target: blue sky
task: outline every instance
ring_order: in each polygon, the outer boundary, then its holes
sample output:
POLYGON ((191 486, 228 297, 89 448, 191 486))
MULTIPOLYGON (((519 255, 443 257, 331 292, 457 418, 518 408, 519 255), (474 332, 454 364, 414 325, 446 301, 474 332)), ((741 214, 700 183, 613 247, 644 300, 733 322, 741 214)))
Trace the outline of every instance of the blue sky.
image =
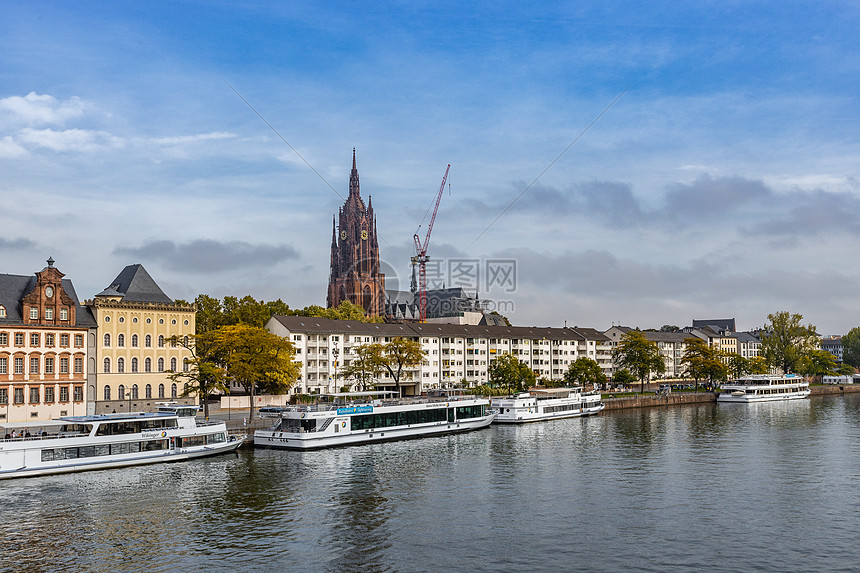
POLYGON ((372 195, 380 232, 381 256, 390 277, 407 286, 413 237, 448 165, 453 165, 428 252, 440 262, 516 260, 516 287, 511 293, 478 277, 481 296, 498 301, 515 324, 607 328, 615 322, 644 328, 688 324, 693 318, 736 317, 740 328, 761 326, 769 313, 784 310, 800 313, 823 333, 840 333, 860 324, 860 220, 860 101, 860 7, 854 2, 518 3, 247 3, 167 2, 0 3, 0 273, 27 274, 40 270, 51 255, 86 299, 103 289, 126 264, 142 262, 170 297, 191 299, 199 293, 280 298, 295 307, 325 303, 332 216, 347 195, 352 149, 356 148, 363 197, 372 195), (282 141, 242 98, 290 144, 282 141))

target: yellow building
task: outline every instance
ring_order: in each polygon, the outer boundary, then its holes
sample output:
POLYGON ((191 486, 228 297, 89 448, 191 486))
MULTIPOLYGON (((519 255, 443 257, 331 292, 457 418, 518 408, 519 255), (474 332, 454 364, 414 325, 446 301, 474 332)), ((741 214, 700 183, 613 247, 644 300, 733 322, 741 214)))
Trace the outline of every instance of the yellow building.
POLYGON ((126 266, 109 286, 87 303, 98 326, 97 333, 92 341, 90 371, 96 374, 90 378, 90 410, 97 414, 113 412, 146 411, 154 409, 157 402, 172 400, 187 403, 196 403, 196 397, 180 398, 184 388, 168 378, 170 371, 187 370, 190 352, 180 344, 171 344, 170 339, 175 336, 188 341, 195 334, 195 309, 193 305, 175 302, 165 294, 140 264, 126 266))

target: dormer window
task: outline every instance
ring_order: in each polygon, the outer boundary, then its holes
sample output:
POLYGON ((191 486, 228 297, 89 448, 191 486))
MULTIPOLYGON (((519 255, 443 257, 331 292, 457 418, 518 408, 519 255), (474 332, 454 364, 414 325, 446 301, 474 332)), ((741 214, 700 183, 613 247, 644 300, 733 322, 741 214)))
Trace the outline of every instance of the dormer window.
POLYGON ((68 309, 66 308, 61 308, 60 311, 60 320, 64 321, 68 321, 69 319, 68 313, 68 309))
POLYGON ((30 310, 30 319, 33 320, 38 320, 39 318, 39 309, 36 307, 31 307, 30 310))
POLYGON ((51 308, 46 308, 45 311, 45 319, 48 320, 53 320, 53 309, 51 308))
POLYGON ((6 318, 6 311, 5 306, 1 305, 0 306, 0 318, 6 318))

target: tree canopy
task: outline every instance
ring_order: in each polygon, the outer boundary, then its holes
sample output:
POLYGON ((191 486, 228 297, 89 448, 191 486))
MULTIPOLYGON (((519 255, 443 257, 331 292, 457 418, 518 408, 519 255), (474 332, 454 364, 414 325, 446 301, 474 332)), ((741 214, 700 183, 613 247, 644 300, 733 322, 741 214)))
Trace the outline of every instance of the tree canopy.
MULTIPOLYGON (((706 341, 697 337, 690 337, 685 339, 685 350, 680 362, 686 366, 687 373, 695 379, 697 387, 700 380, 707 380, 712 383, 718 380, 725 380, 728 368, 721 358, 720 351, 708 345, 706 341)), ((746 370, 746 361, 736 353, 735 355, 739 360, 730 361, 734 368, 741 370, 746 370)))
POLYGON ((579 357, 577 360, 570 364, 564 376, 565 384, 569 386, 580 386, 601 384, 606 382, 606 376, 603 374, 599 364, 593 359, 586 357, 579 357))
POLYGON ((374 356, 373 358, 382 369, 387 370, 395 382, 398 394, 401 393, 400 381, 404 369, 408 369, 418 365, 424 360, 424 354, 419 341, 396 336, 390 342, 383 344, 369 345, 374 356))
POLYGON ((227 392, 228 388, 226 381, 226 370, 218 364, 219 360, 214 343, 213 330, 190 338, 174 336, 169 339, 170 344, 180 345, 187 349, 192 357, 186 361, 187 371, 184 367, 181 371, 169 371, 168 378, 174 382, 181 383, 183 388, 182 396, 197 395, 203 408, 204 417, 208 417, 209 413, 207 398, 210 394, 220 391, 227 392))
POLYGON ((488 368, 489 383, 492 387, 505 388, 508 393, 516 393, 524 391, 534 385, 536 377, 533 371, 524 363, 520 362, 515 355, 506 353, 492 360, 488 368))
POLYGON ((381 344, 373 343, 354 347, 353 350, 356 356, 349 361, 349 363, 340 370, 341 377, 345 380, 350 380, 362 390, 366 390, 372 386, 384 368, 382 359, 384 352, 381 344))
POLYGON ((652 372, 659 374, 665 372, 665 363, 656 343, 647 340, 641 332, 633 330, 627 333, 620 339, 618 345, 613 352, 616 366, 628 369, 642 384, 640 391, 644 392, 644 385, 652 372))
POLYGON ((768 315, 768 323, 764 326, 761 338, 762 342, 762 352, 770 365, 780 369, 785 374, 798 371, 796 366, 801 357, 819 348, 819 336, 814 325, 802 325, 802 314, 792 314, 787 311, 781 311, 776 313, 768 315))
POLYGON ((856 368, 860 368, 860 327, 855 327, 842 337, 843 353, 843 362, 848 364, 856 368))

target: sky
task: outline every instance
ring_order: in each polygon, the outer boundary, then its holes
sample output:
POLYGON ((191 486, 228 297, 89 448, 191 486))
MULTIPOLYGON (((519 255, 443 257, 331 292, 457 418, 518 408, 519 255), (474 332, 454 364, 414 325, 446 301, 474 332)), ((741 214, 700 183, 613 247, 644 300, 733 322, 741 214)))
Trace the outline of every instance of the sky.
POLYGON ((414 233, 423 236, 447 164, 452 165, 428 248, 430 286, 464 286, 519 325, 658 328, 665 324, 686 326, 694 319, 735 317, 740 330, 761 327, 775 311, 799 313, 822 334, 840 334, 860 324, 860 5, 855 2, 389 2, 8 2, 0 1, 0 273, 28 275, 41 270, 51 256, 84 300, 98 293, 128 264, 141 263, 170 297, 191 300, 199 294, 281 299, 294 308, 325 303, 333 217, 346 197, 354 148, 363 198, 372 197, 388 288, 408 289, 414 233))

